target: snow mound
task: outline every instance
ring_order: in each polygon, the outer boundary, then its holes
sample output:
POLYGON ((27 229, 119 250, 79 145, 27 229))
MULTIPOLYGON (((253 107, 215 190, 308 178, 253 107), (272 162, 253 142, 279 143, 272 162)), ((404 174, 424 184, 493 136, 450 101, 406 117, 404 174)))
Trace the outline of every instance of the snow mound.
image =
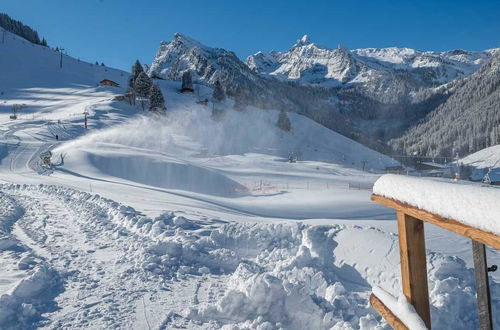
POLYGON ((1 192, 0 193, 0 251, 17 248, 18 244, 17 240, 10 234, 10 229, 13 223, 22 215, 22 211, 11 197, 1 192))
POLYGON ((46 301, 52 294, 52 292, 59 283, 59 278, 57 272, 52 269, 48 266, 42 264, 37 266, 30 276, 18 282, 16 286, 9 292, 0 296, 0 328, 5 329, 27 328, 31 324, 39 317, 42 311, 46 310, 48 305, 46 301))
POLYGON ((500 214, 500 190, 490 187, 486 187, 475 185, 425 179, 388 174, 383 176, 376 181, 372 191, 376 194, 398 200, 439 215, 445 218, 453 219, 467 225, 500 235, 500 223, 498 220, 498 214, 500 214))

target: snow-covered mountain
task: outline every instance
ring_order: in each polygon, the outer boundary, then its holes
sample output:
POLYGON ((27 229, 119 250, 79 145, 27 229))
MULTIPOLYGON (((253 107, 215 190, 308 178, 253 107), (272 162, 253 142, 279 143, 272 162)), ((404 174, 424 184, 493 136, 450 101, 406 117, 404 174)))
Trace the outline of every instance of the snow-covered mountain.
POLYGON ((247 64, 253 71, 283 79, 292 80, 307 84, 313 83, 330 87, 351 84, 363 84, 374 83, 381 79, 387 79, 397 71, 405 71, 423 85, 439 85, 475 72, 479 66, 489 59, 495 50, 477 51, 454 50, 445 52, 425 51, 420 51, 408 48, 371 48, 351 50, 341 46, 336 49, 330 49, 311 42, 309 36, 305 35, 287 51, 281 52, 273 51, 267 54, 259 52, 247 58, 247 64))
POLYGON ((472 51, 454 50, 445 52, 419 51, 407 48, 373 48, 349 50, 344 47, 331 49, 314 44, 307 35, 301 38, 290 50, 283 52, 258 53, 249 57, 244 64, 234 53, 223 49, 209 47, 181 34, 176 34, 171 42, 162 42, 149 71, 150 75, 179 81, 185 70, 191 70, 199 83, 210 85, 219 80, 227 93, 234 96, 238 95, 245 103, 261 108, 277 108, 302 114, 331 129, 379 150, 386 150, 383 144, 390 139, 399 136, 445 101, 454 92, 456 80, 474 73, 499 50, 472 51))
POLYGON ((470 76, 452 82, 452 95, 434 111, 427 116, 424 121, 410 129, 401 137, 390 142, 395 149, 404 153, 432 156, 442 155, 447 156, 466 155, 500 143, 500 52, 494 55, 489 62, 484 65, 476 72, 470 76))

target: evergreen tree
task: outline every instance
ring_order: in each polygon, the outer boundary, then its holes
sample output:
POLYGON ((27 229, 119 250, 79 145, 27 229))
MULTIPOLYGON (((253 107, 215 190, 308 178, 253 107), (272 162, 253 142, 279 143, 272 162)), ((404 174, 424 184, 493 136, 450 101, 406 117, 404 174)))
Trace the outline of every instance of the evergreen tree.
POLYGON ((134 83, 135 91, 139 96, 146 97, 149 95, 152 85, 152 81, 150 77, 144 72, 140 72, 136 79, 134 83))
POLYGON ((292 129, 290 120, 284 110, 281 110, 276 124, 278 128, 279 128, 285 131, 289 131, 292 129))
POLYGON ((0 13, 0 27, 4 28, 7 31, 15 34, 35 44, 38 44, 43 46, 47 46, 47 41, 44 39, 40 40, 38 33, 30 27, 26 25, 19 21, 13 19, 6 14, 0 13))
POLYGON ((149 111, 159 114, 165 115, 166 109, 164 98, 162 93, 158 85, 153 83, 150 89, 150 102, 149 111))
POLYGON ((132 90, 136 89, 135 88, 135 82, 137 78, 141 72, 144 72, 144 70, 139 60, 136 60, 136 61, 132 67, 131 72, 131 74, 129 78, 129 88, 132 90))
POLYGON ((222 102, 225 98, 225 94, 221 84, 220 81, 217 80, 214 85, 214 89, 212 97, 214 102, 222 102))
POLYGON ((181 91, 182 93, 189 92, 194 92, 191 74, 190 70, 188 70, 184 72, 182 78, 182 84, 181 91))

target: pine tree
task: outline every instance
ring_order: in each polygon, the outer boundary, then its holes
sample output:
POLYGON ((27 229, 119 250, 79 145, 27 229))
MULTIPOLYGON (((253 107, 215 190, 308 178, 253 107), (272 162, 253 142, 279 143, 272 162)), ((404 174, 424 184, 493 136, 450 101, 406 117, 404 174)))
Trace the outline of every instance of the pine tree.
POLYGON ((131 70, 131 74, 129 78, 129 88, 132 90, 136 89, 135 88, 135 81, 140 73, 145 71, 143 69, 143 68, 139 60, 136 60, 135 64, 133 65, 131 70))
POLYGON ((221 84, 220 81, 217 80, 214 85, 214 89, 212 97, 214 102, 222 102, 225 98, 225 94, 221 84))
POLYGON ((285 131, 289 131, 292 129, 290 120, 288 117, 288 116, 284 110, 281 110, 276 124, 277 127, 285 131))
POLYGON ((144 71, 140 72, 136 79, 134 83, 135 90, 138 96, 146 97, 149 95, 151 87, 152 87, 152 81, 150 77, 144 72, 142 72, 144 71))
POLYGON ((182 78, 182 82, 181 93, 185 93, 188 92, 192 93, 194 92, 191 74, 191 72, 192 71, 188 70, 184 72, 182 78))
POLYGON ((159 86, 156 84, 152 84, 152 85, 150 89, 150 102, 149 111, 159 114, 165 115, 166 109, 164 98, 159 86))
POLYGON ((15 34, 35 44, 38 44, 43 46, 47 46, 47 42, 44 38, 41 41, 37 31, 17 20, 12 19, 11 17, 6 14, 0 13, 0 26, 7 31, 15 34))

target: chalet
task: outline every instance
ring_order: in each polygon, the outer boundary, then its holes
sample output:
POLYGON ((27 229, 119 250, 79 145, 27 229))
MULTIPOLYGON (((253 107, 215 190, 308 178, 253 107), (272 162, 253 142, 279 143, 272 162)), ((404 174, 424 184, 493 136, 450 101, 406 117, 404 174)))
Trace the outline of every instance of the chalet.
POLYGON ((385 167, 385 173, 389 173, 398 174, 404 173, 405 171, 404 167, 401 165, 391 165, 393 166, 389 166, 385 167))
POLYGON ((103 86, 105 86, 118 87, 119 85, 119 84, 111 80, 107 79, 102 79, 104 80, 101 80, 99 84, 103 86))
POLYGON ((158 75, 153 73, 151 77, 152 79, 165 80, 166 80, 166 79, 158 75))
POLYGON ((180 92, 183 93, 194 93, 194 89, 189 87, 183 87, 180 92))
POLYGON ((418 162, 415 166, 415 170, 419 172, 420 172, 420 174, 424 176, 437 177, 451 177, 451 168, 449 165, 441 164, 433 162, 418 162))
POLYGON ((208 105, 208 100, 206 97, 204 100, 200 100, 196 102, 197 104, 204 105, 208 105))
POLYGON ((443 170, 449 167, 449 166, 433 162, 418 162, 415 167, 415 169, 420 171, 427 170, 443 170))
POLYGON ((488 171, 488 172, 484 177, 482 181, 487 184, 500 186, 500 168, 495 168, 488 171))
POLYGON ((484 178, 489 169, 486 168, 473 168, 470 175, 468 177, 470 181, 479 182, 481 182, 484 178))

